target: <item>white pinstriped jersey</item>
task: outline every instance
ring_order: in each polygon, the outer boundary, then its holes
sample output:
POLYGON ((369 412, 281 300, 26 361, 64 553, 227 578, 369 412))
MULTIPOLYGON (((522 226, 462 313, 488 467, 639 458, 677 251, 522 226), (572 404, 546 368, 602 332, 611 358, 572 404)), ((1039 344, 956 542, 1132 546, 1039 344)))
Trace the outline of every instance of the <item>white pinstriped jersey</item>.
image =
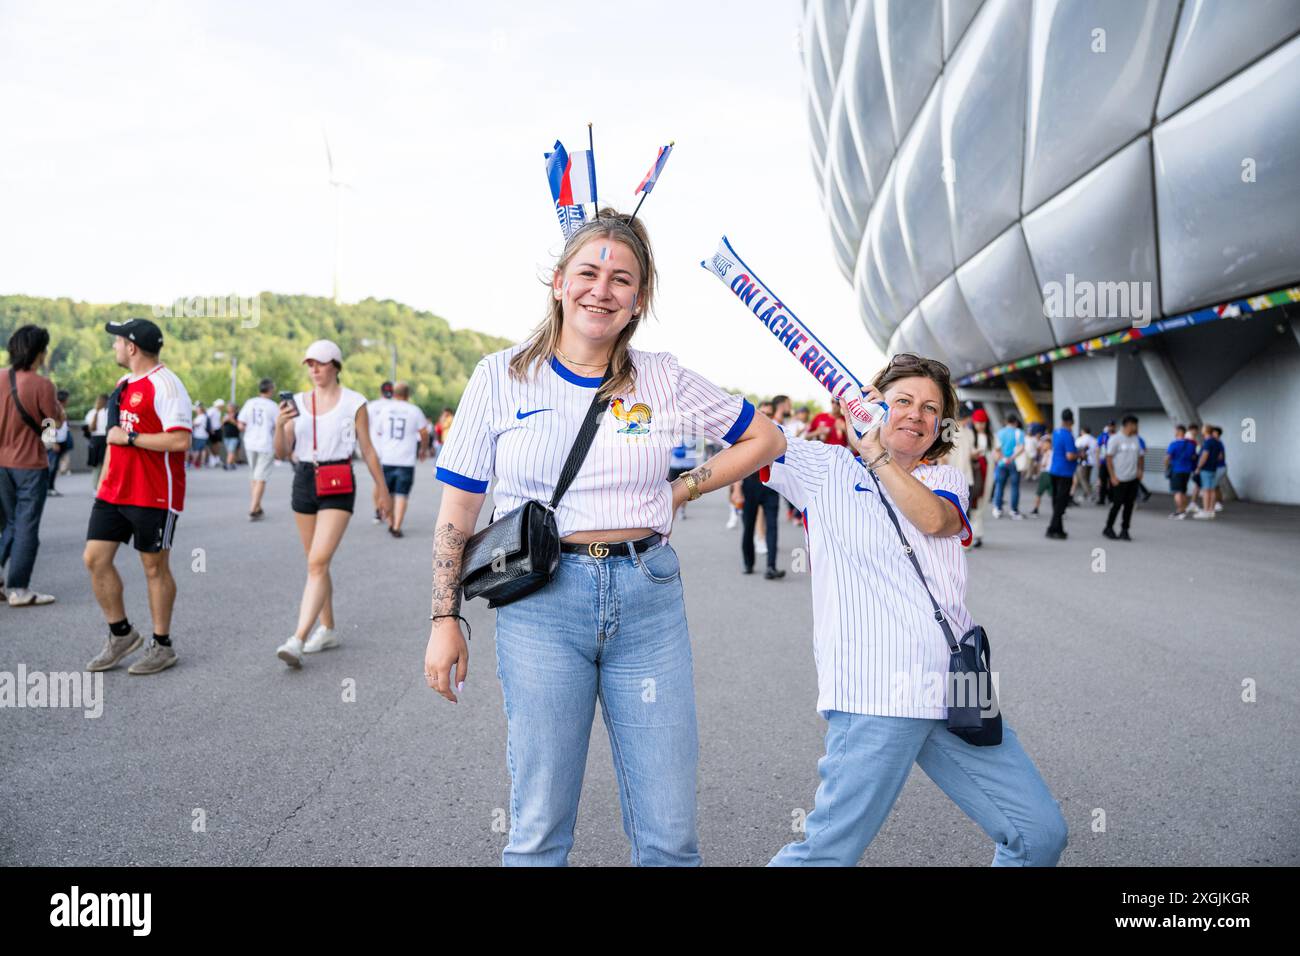
MULTIPOLYGON (((644 527, 667 534, 671 523, 671 489, 667 479, 673 446, 701 435, 730 445, 747 429, 755 410, 742 396, 729 394, 696 373, 682 368, 672 353, 629 350, 637 374, 633 390, 612 400, 604 410, 590 451, 556 511, 559 533, 644 527)), ((438 479, 471 492, 484 492, 495 478, 495 515, 502 515, 531 499, 549 502, 601 378, 580 376, 554 360, 537 368, 529 381, 514 380, 507 371, 511 357, 524 348, 522 344, 484 357, 475 368, 457 409, 454 424, 437 462, 438 479)))
MULTIPOLYGON (((948 647, 925 592, 889 518, 870 474, 849 448, 796 439, 787 433, 787 451, 771 465, 767 484, 804 512, 813 592, 814 655, 818 677, 818 710, 919 718, 946 718, 943 689, 948 670, 948 647)), ((918 531, 891 497, 890 502, 924 572, 929 586, 958 638, 973 625, 965 605, 966 559, 962 548, 971 541, 966 515, 969 492, 965 481, 954 466, 922 464, 911 475, 959 508, 964 525, 960 535, 936 538, 918 531)))

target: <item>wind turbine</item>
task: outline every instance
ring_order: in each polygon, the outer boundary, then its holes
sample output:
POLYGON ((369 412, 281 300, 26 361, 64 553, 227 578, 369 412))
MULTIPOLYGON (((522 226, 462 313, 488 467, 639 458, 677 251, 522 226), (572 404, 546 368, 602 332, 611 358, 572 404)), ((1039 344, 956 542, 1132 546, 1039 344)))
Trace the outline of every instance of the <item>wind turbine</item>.
POLYGON ((341 229, 341 189, 352 189, 350 184, 336 178, 333 161, 327 134, 322 127, 322 133, 326 151, 329 174, 329 184, 334 193, 335 217, 335 231, 333 285, 333 300, 336 305, 339 301, 339 272, 341 229))

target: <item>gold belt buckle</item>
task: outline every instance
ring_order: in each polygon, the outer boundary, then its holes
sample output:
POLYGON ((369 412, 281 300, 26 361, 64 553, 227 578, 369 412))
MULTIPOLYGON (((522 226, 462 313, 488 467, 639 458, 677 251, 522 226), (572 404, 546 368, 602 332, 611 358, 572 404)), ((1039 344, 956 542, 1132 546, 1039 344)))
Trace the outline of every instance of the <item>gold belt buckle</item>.
POLYGON ((590 556, 598 558, 602 558, 608 556, 609 552, 609 548, 605 542, 591 542, 588 547, 588 551, 590 556))

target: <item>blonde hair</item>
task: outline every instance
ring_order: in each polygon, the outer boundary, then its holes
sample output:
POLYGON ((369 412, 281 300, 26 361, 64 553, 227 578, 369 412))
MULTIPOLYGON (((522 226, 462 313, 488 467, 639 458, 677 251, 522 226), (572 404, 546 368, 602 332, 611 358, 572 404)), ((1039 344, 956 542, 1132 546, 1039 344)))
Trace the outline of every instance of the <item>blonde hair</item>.
MULTIPOLYGON (((637 310, 615 341, 611 357, 611 376, 599 393, 605 399, 632 391, 635 383, 635 372, 629 352, 630 340, 653 306, 657 276, 648 234, 643 223, 611 208, 600 209, 598 218, 587 223, 572 234, 555 266, 555 272, 563 272, 580 249, 593 238, 605 238, 625 244, 633 252, 641 271, 641 282, 635 302, 637 310)), ((542 363, 548 362, 555 356, 563 324, 563 303, 548 291, 546 316, 529 338, 525 347, 512 358, 509 368, 510 376, 519 380, 531 377, 542 363)))

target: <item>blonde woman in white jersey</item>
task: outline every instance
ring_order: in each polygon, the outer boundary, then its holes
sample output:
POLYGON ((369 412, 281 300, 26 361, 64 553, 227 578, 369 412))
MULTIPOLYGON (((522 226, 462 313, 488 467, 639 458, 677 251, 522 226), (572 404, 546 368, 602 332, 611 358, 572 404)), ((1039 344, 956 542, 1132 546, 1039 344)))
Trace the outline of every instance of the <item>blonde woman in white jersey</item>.
POLYGON ((295 457, 292 506, 307 560, 307 575, 295 633, 277 649, 277 656, 292 668, 302 667, 303 655, 337 646, 330 565, 352 515, 356 490, 346 494, 318 494, 316 483, 316 466, 343 465, 351 472, 351 457, 358 448, 374 480, 374 505, 386 518, 392 504, 384 483, 379 461, 371 442, 366 397, 338 383, 343 354, 335 342, 320 339, 308 347, 303 363, 308 366, 313 388, 281 403, 274 438, 275 456, 282 461, 295 457), (321 626, 311 632, 318 618, 321 626))
POLYGON ((965 602, 968 486, 955 466, 934 463, 953 448, 953 437, 941 424, 955 421, 956 399, 947 367, 937 361, 900 353, 875 378, 866 398, 888 402, 889 420, 859 440, 850 428, 848 438, 861 459, 845 448, 788 437, 786 451, 771 467, 767 483, 805 513, 812 571, 815 652, 819 689, 817 708, 828 724, 825 756, 818 761, 819 784, 803 841, 787 844, 770 862, 774 866, 855 865, 885 820, 916 762, 995 842, 994 865, 1054 865, 1066 844, 1066 825, 1055 800, 1004 718, 1002 743, 975 747, 947 730, 945 701, 949 648, 926 591, 927 586, 957 636, 965 633, 974 623, 965 602), (880 498, 886 495, 927 580, 924 587, 880 498))
POLYGON ((495 514, 505 514, 530 498, 548 502, 582 421, 597 395, 605 404, 591 449, 555 513, 563 547, 559 567, 549 585, 497 610, 496 651, 508 722, 507 752, 512 781, 510 838, 502 856, 504 865, 565 865, 570 851, 596 704, 600 702, 609 734, 631 858, 636 865, 697 865, 700 861, 696 831, 697 740, 691 654, 678 557, 666 540, 675 506, 744 477, 775 457, 783 441, 775 426, 740 396, 733 396, 680 365, 673 354, 630 349, 630 340, 652 305, 657 275, 643 223, 604 209, 598 218, 572 234, 554 270, 546 318, 526 343, 483 358, 471 376, 437 465, 445 486, 435 532, 432 628, 425 660, 426 683, 452 702, 467 676, 468 646, 460 628, 460 567, 465 542, 473 533, 489 482, 495 479, 495 514), (693 433, 731 446, 670 484, 666 479, 673 447, 693 433))

